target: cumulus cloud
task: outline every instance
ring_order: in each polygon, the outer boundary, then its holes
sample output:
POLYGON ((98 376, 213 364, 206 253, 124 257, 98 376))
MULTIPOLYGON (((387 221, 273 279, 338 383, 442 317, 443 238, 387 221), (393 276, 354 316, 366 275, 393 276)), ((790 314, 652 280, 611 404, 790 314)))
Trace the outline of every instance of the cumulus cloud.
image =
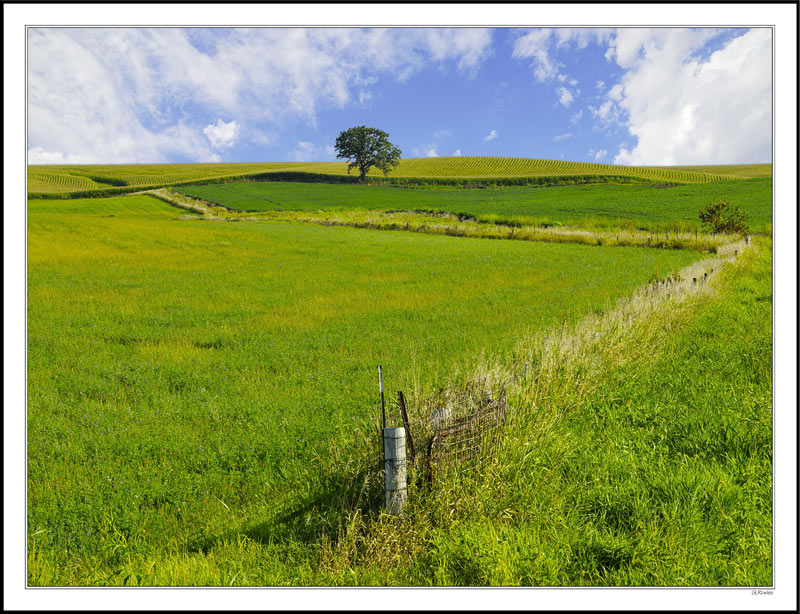
POLYGON ((654 31, 619 32, 610 49, 610 56, 627 71, 618 85, 613 88, 598 112, 604 118, 618 110, 627 114, 627 130, 639 140, 632 149, 621 148, 613 161, 618 164, 717 164, 771 161, 772 101, 771 29, 755 28, 732 39, 704 59, 698 55, 704 44, 714 33, 673 29, 654 31))
MULTIPOLYGON (((391 28, 360 29, 334 28, 219 29, 200 32, 175 28, 32 28, 28 30, 28 70, 29 152, 34 156, 62 153, 64 159, 112 163, 168 162, 177 157, 194 161, 215 159, 231 140, 230 123, 205 131, 219 117, 248 118, 248 123, 279 128, 294 121, 314 125, 320 110, 369 103, 371 85, 381 78, 402 80, 434 63, 472 76, 491 53, 491 31, 485 29, 391 28)), ((247 140, 252 130, 236 122, 247 140)))
POLYGON ((599 161, 605 157, 608 153, 607 150, 603 149, 596 151, 593 149, 589 149, 589 157, 594 159, 595 161, 599 161))
POLYGON ((336 157, 336 151, 333 145, 318 146, 311 142, 307 141, 298 141, 294 150, 288 153, 288 158, 291 160, 301 162, 326 161, 333 161, 336 157))
POLYGON ((574 99, 572 92, 563 86, 558 88, 557 92, 559 95, 559 103, 565 107, 569 107, 570 104, 574 99))
MULTIPOLYGON (((615 131, 625 129, 638 140, 632 148, 620 148, 615 163, 649 165, 766 162, 771 160, 772 85, 771 30, 767 28, 724 30, 709 28, 653 28, 587 29, 560 28, 525 31, 515 39, 512 57, 529 61, 536 81, 572 84, 557 58, 562 49, 580 50, 592 44, 605 50, 605 58, 623 70, 618 83, 610 84, 600 80, 595 83, 598 102, 586 108, 595 121, 595 130, 615 131)), ((576 99, 578 92, 561 86, 555 89, 559 102, 566 107, 576 99)), ((569 120, 574 124, 582 117, 576 114, 569 120)))
POLYGON ((583 110, 579 110, 574 114, 570 117, 570 123, 574 125, 575 124, 576 124, 582 119, 583 115, 583 110))
POLYGON ((534 77, 541 82, 557 77, 559 69, 562 65, 552 58, 549 51, 551 41, 552 29, 534 29, 523 34, 516 39, 513 46, 512 57, 520 59, 530 59, 534 77))
POLYGON ((572 133, 568 132, 556 136, 552 138, 555 141, 563 141, 568 139, 572 137, 573 135, 572 133))
POLYGON ((219 119, 216 124, 209 125, 204 128, 203 132, 209 140, 212 146, 216 149, 224 149, 232 146, 235 142, 239 134, 239 124, 234 120, 226 124, 223 120, 219 119))
POLYGON ((498 136, 497 131, 493 129, 494 130, 491 130, 489 134, 484 137, 483 140, 485 142, 493 140, 497 138, 498 136))
POLYGON ((66 155, 62 152, 49 152, 40 147, 34 147, 28 151, 28 164, 48 164, 52 165, 65 164, 73 164, 92 163, 93 161, 79 155, 71 154, 66 155))
POLYGON ((438 154, 435 148, 429 148, 425 153, 425 157, 438 157, 438 154))
POLYGON ((452 156, 456 157, 460 157, 462 154, 460 149, 456 149, 452 156))
MULTIPOLYGON (((543 83, 554 79, 561 83, 567 83, 573 87, 578 85, 578 81, 560 70, 565 66, 554 57, 559 50, 574 48, 580 50, 586 47, 591 43, 603 43, 611 37, 613 30, 602 28, 541 28, 522 32, 514 42, 512 53, 513 58, 524 60, 529 60, 534 77, 538 81, 543 83)), ((571 103, 575 95, 564 87, 559 87, 556 91, 560 103, 566 107, 571 103)))

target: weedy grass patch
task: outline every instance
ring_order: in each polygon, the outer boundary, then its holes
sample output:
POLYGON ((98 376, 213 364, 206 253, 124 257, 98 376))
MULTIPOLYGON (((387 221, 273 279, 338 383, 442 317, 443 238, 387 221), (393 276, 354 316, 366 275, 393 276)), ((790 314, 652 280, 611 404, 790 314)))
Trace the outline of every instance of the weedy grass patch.
MULTIPOLYGON (((247 222, 221 223, 188 219, 169 205, 145 195, 77 201, 28 201, 28 473, 29 583, 39 585, 201 585, 383 583, 406 582, 409 571, 386 572, 383 546, 369 545, 365 527, 382 522, 374 469, 378 459, 375 365, 384 364, 388 389, 402 386, 417 396, 466 375, 485 356, 511 352, 516 339, 603 309, 659 271, 674 271, 700 258, 698 252, 506 242, 282 223, 247 222)), ((445 567, 438 577, 444 584, 484 579, 465 563, 460 581, 445 567)), ((416 583, 439 562, 415 557, 416 583)), ((455 548, 439 535, 442 548, 455 548)), ((431 551, 423 541, 418 552, 431 551)))

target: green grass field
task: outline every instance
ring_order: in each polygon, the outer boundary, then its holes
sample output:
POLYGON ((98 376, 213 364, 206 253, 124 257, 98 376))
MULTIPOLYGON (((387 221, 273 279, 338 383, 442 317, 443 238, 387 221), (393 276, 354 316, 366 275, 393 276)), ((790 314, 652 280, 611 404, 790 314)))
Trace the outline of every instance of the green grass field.
POLYGON ((771 226, 772 214, 771 198, 772 178, 758 178, 722 183, 690 184, 664 188, 628 185, 556 186, 542 188, 510 187, 491 189, 460 189, 410 188, 289 182, 248 182, 180 187, 179 192, 240 211, 300 210, 311 211, 332 211, 354 209, 385 210, 430 210, 469 215, 485 221, 501 220, 533 225, 562 224, 593 228, 638 228, 650 230, 673 228, 692 230, 700 226, 697 212, 714 200, 727 200, 742 207, 749 216, 753 230, 766 230, 771 226))
MULTIPOLYGON (((50 196, 220 179, 219 185, 182 186, 180 191, 246 213, 203 217, 147 195, 27 200, 27 495, 28 583, 34 586, 370 586, 769 586, 772 581, 772 320, 771 165, 633 169, 633 176, 676 186, 605 184, 471 189, 230 180, 259 172, 344 173, 345 163, 279 163, 258 165, 186 165, 29 167, 29 183, 50 196), (413 478, 406 513, 400 520, 382 513, 377 372, 383 364, 390 420, 397 420, 395 390, 404 389, 413 416, 419 416, 419 400, 439 387, 477 376, 504 379, 531 368, 509 388, 509 415, 501 451, 475 474, 445 476, 432 487, 413 478), (689 240, 660 249, 565 242, 499 241, 436 233, 368 230, 370 215, 403 218, 430 225, 447 213, 506 238, 526 224, 600 230, 611 238, 618 229, 695 229, 699 208, 721 198, 743 207, 759 235, 710 254, 691 250, 689 240)), ((396 176, 428 178, 563 176, 594 173, 606 178, 623 167, 502 158, 404 159, 396 176)))
MULTIPOLYGON (((661 183, 701 183, 727 181, 739 178, 771 176, 771 165, 751 165, 700 167, 629 167, 598 164, 522 158, 452 157, 405 159, 388 175, 392 178, 409 178, 434 181, 448 179, 504 180, 520 178, 596 177, 599 182, 608 177, 619 177, 661 183)), ((236 163, 156 165, 28 165, 28 193, 34 195, 62 196, 80 192, 84 195, 99 193, 182 184, 193 181, 227 180, 267 173, 288 172, 341 176, 348 175, 346 162, 279 162, 275 163, 236 163)), ((376 179, 384 176, 373 168, 368 175, 376 179)))
MULTIPOLYGON (((387 387, 426 390, 445 383, 486 354, 508 355, 517 337, 596 311, 659 271, 675 270, 699 257, 692 252, 487 241, 294 224, 216 223, 179 219, 181 212, 145 195, 104 199, 28 202, 28 492, 32 584, 216 582, 189 570, 224 551, 229 564, 237 565, 253 545, 248 533, 263 536, 261 571, 273 583, 325 582, 316 566, 320 544, 300 526, 282 535, 286 514, 335 497, 344 470, 363 461, 365 446, 374 445, 376 364, 385 365, 387 387), (134 564, 138 577, 121 571, 134 564), (241 551, 230 539, 246 539, 241 551)), ((338 516, 320 508, 314 529, 334 535, 338 516)))

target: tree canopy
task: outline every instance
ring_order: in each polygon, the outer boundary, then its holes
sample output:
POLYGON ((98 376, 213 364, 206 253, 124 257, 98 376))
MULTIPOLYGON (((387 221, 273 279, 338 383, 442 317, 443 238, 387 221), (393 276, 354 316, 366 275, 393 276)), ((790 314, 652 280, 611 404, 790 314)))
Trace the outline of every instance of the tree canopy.
POLYGON ((401 150, 391 143, 388 139, 389 135, 385 132, 375 128, 364 126, 357 126, 341 132, 335 142, 337 157, 350 160, 348 167, 348 174, 352 168, 358 168, 360 173, 360 180, 364 180, 369 170, 373 166, 383 171, 385 175, 400 162, 401 150))

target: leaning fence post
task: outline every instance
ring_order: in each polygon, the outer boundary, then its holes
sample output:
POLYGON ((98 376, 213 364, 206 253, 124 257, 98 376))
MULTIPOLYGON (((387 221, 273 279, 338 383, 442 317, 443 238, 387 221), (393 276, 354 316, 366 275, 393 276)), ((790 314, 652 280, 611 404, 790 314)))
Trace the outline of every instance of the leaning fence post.
POLYGON ((383 429, 385 480, 385 505, 387 513, 396 515, 400 514, 407 497, 406 445, 404 427, 388 427, 383 429))
POLYGON ((404 396, 402 391, 398 391, 398 396, 404 428, 406 436, 407 445, 409 454, 408 457, 413 464, 415 456, 413 441, 404 396))

